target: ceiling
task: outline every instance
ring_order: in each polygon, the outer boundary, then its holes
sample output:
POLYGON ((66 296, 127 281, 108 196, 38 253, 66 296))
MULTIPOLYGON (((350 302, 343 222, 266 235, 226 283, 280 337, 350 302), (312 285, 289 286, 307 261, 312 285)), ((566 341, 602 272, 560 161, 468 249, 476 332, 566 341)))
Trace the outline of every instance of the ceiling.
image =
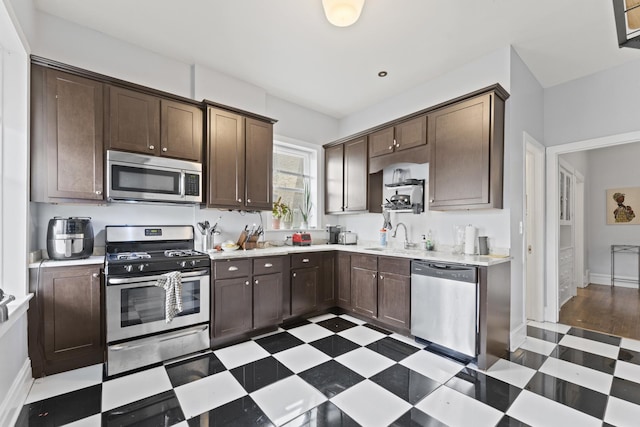
POLYGON ((543 87, 549 87, 639 58, 640 49, 618 49, 611 0, 366 0, 360 19, 354 26, 343 28, 333 27, 325 18, 320 0, 36 0, 37 7, 41 10, 141 47, 190 64, 196 63, 230 75, 263 88, 271 94, 337 118, 341 118, 436 77, 495 50, 512 45, 543 87), (389 73, 384 79, 376 75, 382 69, 389 73))

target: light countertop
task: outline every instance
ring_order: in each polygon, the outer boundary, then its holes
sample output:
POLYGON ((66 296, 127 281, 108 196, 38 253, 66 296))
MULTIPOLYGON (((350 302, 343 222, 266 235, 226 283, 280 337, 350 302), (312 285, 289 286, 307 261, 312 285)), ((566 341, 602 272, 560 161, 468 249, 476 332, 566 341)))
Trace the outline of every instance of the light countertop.
POLYGON ((103 264, 105 260, 104 255, 98 256, 93 255, 88 258, 71 260, 53 260, 47 259, 29 264, 29 268, 37 268, 41 266, 47 268, 54 267, 77 266, 82 265, 103 264))

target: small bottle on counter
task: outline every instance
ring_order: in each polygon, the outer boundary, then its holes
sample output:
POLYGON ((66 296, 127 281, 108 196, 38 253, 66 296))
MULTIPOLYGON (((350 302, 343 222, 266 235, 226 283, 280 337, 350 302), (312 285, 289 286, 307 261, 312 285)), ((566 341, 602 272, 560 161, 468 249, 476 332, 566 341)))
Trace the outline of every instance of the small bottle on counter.
POLYGON ((425 235, 422 235, 421 238, 421 249, 426 251, 428 247, 428 243, 425 235))
POLYGON ((435 243, 433 239, 431 230, 429 230, 427 234, 426 241, 426 250, 429 251, 433 251, 435 247, 435 243))
POLYGON ((387 232, 386 228, 383 228, 380 230, 379 241, 380 246, 386 246, 387 244, 387 232))

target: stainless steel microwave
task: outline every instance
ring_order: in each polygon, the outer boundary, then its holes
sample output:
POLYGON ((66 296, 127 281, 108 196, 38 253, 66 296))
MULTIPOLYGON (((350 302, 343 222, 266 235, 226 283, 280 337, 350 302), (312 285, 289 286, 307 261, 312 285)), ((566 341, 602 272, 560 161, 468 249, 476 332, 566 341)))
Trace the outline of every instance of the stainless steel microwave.
POLYGON ((202 165, 198 163, 175 159, 132 153, 107 150, 107 201, 144 201, 178 203, 202 203, 202 165))

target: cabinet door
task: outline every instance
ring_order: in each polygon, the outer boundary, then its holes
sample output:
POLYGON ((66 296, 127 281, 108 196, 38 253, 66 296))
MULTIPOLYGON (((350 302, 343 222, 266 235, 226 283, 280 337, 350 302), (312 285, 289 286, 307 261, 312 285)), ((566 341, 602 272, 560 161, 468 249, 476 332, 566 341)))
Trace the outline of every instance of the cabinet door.
POLYGON ((216 338, 239 334, 251 330, 252 324, 252 288, 251 283, 248 277, 218 280, 214 281, 214 302, 215 306, 214 315, 214 335, 216 338))
POLYGON ((154 96, 113 86, 110 86, 110 105, 108 147, 113 149, 156 155, 160 154, 160 99, 154 96))
POLYGON ((391 325, 406 329, 410 329, 410 276, 399 275, 392 273, 385 273, 381 272, 379 275, 378 285, 379 311, 379 320, 391 325))
POLYGON ((501 207, 501 195, 499 198, 500 206, 488 206, 492 200, 497 202, 498 194, 494 194, 494 199, 490 199, 490 179, 500 179, 500 193, 502 184, 501 179, 496 176, 491 177, 491 166, 499 168, 501 177, 502 169, 502 158, 500 149, 500 165, 494 164, 490 147, 490 141, 492 125, 491 107, 492 95, 488 94, 437 110, 429 114, 429 138, 431 149, 429 171, 429 205, 431 210, 444 207, 464 209, 476 207, 501 207))
POLYGON ((317 301, 319 277, 319 267, 311 267, 292 270, 291 277, 291 312, 292 316, 301 315, 315 311, 317 305, 317 301))
POLYGON ((344 211, 344 158, 344 145, 340 145, 332 146, 325 149, 325 213, 334 213, 344 211))
POLYGON ((246 207, 251 210, 258 209, 268 210, 272 209, 272 186, 273 128, 273 124, 249 118, 246 118, 245 152, 246 158, 245 164, 246 178, 246 191, 245 193, 246 207))
POLYGON ((351 256, 347 253, 338 253, 336 261, 337 279, 337 305, 346 309, 351 309, 351 256))
POLYGON ((395 126, 395 150, 399 151, 427 144, 427 116, 422 116, 420 117, 403 122, 395 126))
POLYGON ((163 99, 161 102, 161 129, 160 142, 161 150, 160 155, 165 156, 198 162, 202 161, 203 114, 201 109, 195 106, 163 99))
POLYGON ((322 253, 321 262, 321 280, 317 290, 319 291, 318 298, 319 304, 325 307, 331 307, 335 305, 335 255, 332 251, 328 253, 322 253))
POLYGON ((352 268, 351 273, 352 305, 355 312, 374 318, 378 316, 378 309, 377 305, 378 301, 377 290, 377 272, 372 270, 357 268, 352 268))
POLYGON ((42 310, 42 320, 38 326, 42 332, 42 342, 44 353, 44 374, 50 374, 103 362, 103 345, 101 321, 101 297, 100 268, 94 266, 44 268, 40 279, 41 293, 37 297, 42 310))
POLYGON ((32 73, 32 176, 31 201, 54 202, 61 198, 83 200, 103 200, 103 85, 98 82, 57 71, 34 66, 32 73))
POLYGON ((208 108, 208 154, 207 158, 208 192, 207 206, 240 209, 244 206, 245 149, 244 118, 240 115, 223 110, 208 108))
POLYGON ((282 273, 275 273, 266 275, 254 276, 254 290, 253 301, 254 329, 275 325, 279 324, 282 320, 282 290, 283 284, 282 277, 282 273))
POLYGON ((395 143, 394 126, 386 128, 370 134, 369 137, 369 157, 374 157, 394 152, 395 143))
POLYGON ((363 137, 344 143, 344 211, 367 211, 368 179, 367 137, 363 137))

